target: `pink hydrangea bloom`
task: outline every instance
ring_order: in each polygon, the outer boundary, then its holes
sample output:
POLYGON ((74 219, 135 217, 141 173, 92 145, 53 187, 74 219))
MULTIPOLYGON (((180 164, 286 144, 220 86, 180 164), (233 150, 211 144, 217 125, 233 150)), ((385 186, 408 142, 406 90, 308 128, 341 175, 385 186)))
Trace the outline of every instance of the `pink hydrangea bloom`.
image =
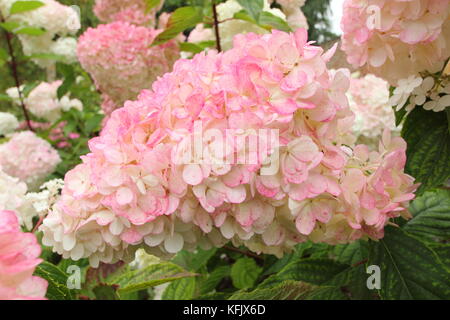
POLYGON ((83 157, 83 163, 67 173, 61 199, 42 223, 43 242, 65 257, 76 260, 85 257, 96 267, 100 261, 108 263, 129 258, 139 246, 161 257, 173 255, 183 249, 208 248, 222 245, 229 241, 236 245, 245 245, 252 251, 281 255, 307 239, 329 243, 346 243, 362 238, 381 238, 388 219, 402 215, 407 216, 407 205, 416 187, 412 178, 403 173, 406 144, 399 138, 391 140, 387 132, 377 153, 369 154, 364 146, 348 147, 353 117, 346 95, 350 82, 348 70, 329 71, 326 65, 333 55, 335 48, 328 52, 308 42, 306 29, 299 29, 294 33, 274 32, 265 35, 249 34, 235 36, 234 49, 221 53, 213 51, 196 55, 192 60, 181 59, 175 63, 174 70, 158 79, 150 90, 143 90, 137 100, 126 102, 124 107, 113 112, 100 136, 89 142, 91 153, 83 157), (194 145, 203 146, 200 152, 194 145))
POLYGON ((121 0, 96 0, 94 8, 94 13, 102 22, 109 23, 117 21, 127 22, 138 25, 155 26, 156 13, 161 9, 165 0, 161 0, 159 5, 148 12, 147 11, 146 0, 129 0, 125 1, 121 0))
POLYGON ((345 0, 341 26, 343 30, 342 47, 348 57, 348 62, 358 67, 367 66, 370 72, 386 79, 394 86, 399 80, 423 71, 437 72, 441 69, 445 60, 450 56, 450 2, 446 0, 394 0, 390 1, 380 0, 367 1, 353 0, 345 0))
MULTIPOLYGON (((88 71, 95 81, 97 88, 112 102, 118 106, 122 106, 125 101, 136 98, 140 91, 150 87, 152 82, 159 76, 171 70, 173 64, 179 57, 179 49, 175 40, 156 46, 151 46, 153 41, 161 31, 133 25, 126 22, 115 22, 107 25, 101 25, 94 29, 90 28, 80 37, 77 50, 79 59, 84 69, 88 71)), ((109 114, 112 110, 104 108, 105 113, 109 114)), ((111 107, 112 103, 108 102, 105 106, 111 107)))
POLYGON ((40 138, 34 133, 30 131, 24 131, 12 135, 9 141, 0 145, 0 166, 2 166, 4 172, 11 176, 15 177, 26 183, 30 190, 36 190, 46 178, 50 174, 53 172, 61 160, 57 151, 46 141, 40 138))
POLYGON ((34 234, 21 232, 18 220, 14 211, 0 211, 0 300, 44 300, 47 289, 47 281, 33 275, 34 270, 42 261, 39 257, 41 249, 34 234))

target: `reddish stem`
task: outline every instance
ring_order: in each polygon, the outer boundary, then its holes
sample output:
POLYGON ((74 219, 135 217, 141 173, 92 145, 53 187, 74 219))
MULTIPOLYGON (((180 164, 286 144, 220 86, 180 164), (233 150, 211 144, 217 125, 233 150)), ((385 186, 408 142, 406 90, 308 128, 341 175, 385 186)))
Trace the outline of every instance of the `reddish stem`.
MULTIPOLYGON (((10 65, 17 89, 18 90, 19 98, 22 110, 24 114, 28 129, 31 131, 34 131, 32 127, 30 117, 27 109, 25 105, 23 96, 20 87, 20 82, 18 73, 17 68, 17 62, 15 57, 13 48, 12 43, 12 38, 10 33, 4 29, 3 29, 11 59, 10 65)), ((1 13, 0 14, 0 20, 3 24, 5 21, 1 13)))

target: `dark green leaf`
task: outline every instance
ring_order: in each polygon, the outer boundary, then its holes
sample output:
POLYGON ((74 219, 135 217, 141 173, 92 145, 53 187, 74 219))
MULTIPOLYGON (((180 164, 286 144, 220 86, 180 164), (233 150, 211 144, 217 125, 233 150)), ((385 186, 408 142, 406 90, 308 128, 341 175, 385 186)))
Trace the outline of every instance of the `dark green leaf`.
POLYGON ((120 300, 120 299, 117 293, 117 288, 114 286, 101 284, 92 289, 94 290, 93 291, 97 300, 120 300))
POLYGON ((427 190, 441 185, 450 178, 450 135, 448 129, 447 118, 445 112, 438 112, 428 111, 418 107, 413 110, 407 118, 404 124, 402 135, 408 144, 407 155, 406 172, 416 178, 422 184, 417 193, 420 194, 427 190))
POLYGON ((271 288, 256 289, 250 292, 239 291, 231 296, 228 300, 304 300, 312 290, 313 286, 304 283, 293 281, 285 281, 271 288))
POLYGON ((344 294, 341 289, 341 288, 333 286, 323 286, 313 291, 307 296, 306 300, 349 300, 349 297, 344 294))
POLYGON ((312 284, 323 285, 331 281, 342 272, 346 271, 350 266, 328 259, 313 259, 302 259, 291 262, 277 274, 266 279, 259 287, 269 287, 287 280, 291 280, 307 282, 312 284))
POLYGON ((335 246, 333 252, 336 256, 336 260, 339 262, 351 265, 353 265, 368 258, 368 242, 361 240, 348 244, 344 244, 335 246))
POLYGON ((385 237, 372 245, 370 252, 368 265, 378 265, 381 270, 381 288, 380 293, 382 298, 387 299, 450 299, 450 273, 448 267, 445 266, 434 251, 429 248, 426 244, 399 228, 389 227, 385 229, 385 237))
POLYGON ((450 240, 450 190, 440 189, 426 192, 411 203, 409 210, 414 218, 407 222, 403 227, 404 230, 430 240, 450 240))
POLYGON ((201 284, 200 288, 200 292, 201 294, 205 294, 210 292, 214 290, 224 278, 230 276, 231 269, 230 266, 220 266, 213 270, 201 284))

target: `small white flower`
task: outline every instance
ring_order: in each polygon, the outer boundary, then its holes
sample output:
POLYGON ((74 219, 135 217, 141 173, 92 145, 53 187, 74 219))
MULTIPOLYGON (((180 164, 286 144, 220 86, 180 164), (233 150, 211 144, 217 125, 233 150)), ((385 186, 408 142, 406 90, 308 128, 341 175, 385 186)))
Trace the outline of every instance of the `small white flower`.
MULTIPOLYGON (((395 88, 394 93, 389 102, 391 106, 396 106, 396 110, 398 111, 402 109, 408 101, 408 100, 415 89, 422 85, 423 80, 421 77, 417 77, 412 75, 406 79, 402 79, 398 81, 398 86, 395 88)), ((410 111, 415 105, 411 107, 412 102, 410 100, 410 104, 405 108, 410 111)))

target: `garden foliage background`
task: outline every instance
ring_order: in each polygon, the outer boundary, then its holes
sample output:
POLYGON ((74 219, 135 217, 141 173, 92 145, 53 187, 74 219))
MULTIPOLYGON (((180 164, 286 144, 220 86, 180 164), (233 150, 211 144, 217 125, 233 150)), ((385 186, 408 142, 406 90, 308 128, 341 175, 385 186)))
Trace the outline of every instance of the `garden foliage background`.
MULTIPOLYGON (((398 128, 394 130, 407 142, 405 172, 415 178, 420 185, 415 193, 416 197, 409 205, 410 219, 397 216, 384 225, 384 236, 380 239, 362 238, 347 244, 330 244, 308 241, 295 245, 294 249, 280 257, 270 254, 257 254, 243 245, 238 246, 228 243, 218 248, 198 249, 192 252, 182 250, 167 261, 138 251, 136 260, 131 263, 117 262, 110 264, 101 263, 95 268, 89 265, 89 260, 85 258, 76 261, 52 251, 53 247, 42 245, 43 232, 39 228, 45 214, 35 215, 28 226, 22 225, 22 231, 35 233, 42 251, 33 274, 47 281, 48 285, 45 295, 48 299, 307 299, 450 299, 450 191, 448 183, 450 176, 450 107, 437 112, 420 107, 433 99, 428 96, 414 108, 396 108, 392 113, 398 128), (378 288, 369 288, 367 267, 374 265, 381 268, 381 282, 378 288), (76 287, 77 281, 78 269, 80 273, 80 286, 76 287)), ((31 122, 37 136, 50 143, 62 160, 43 180, 64 179, 65 174, 81 162, 80 157, 89 152, 88 140, 98 136, 104 124, 103 97, 92 77, 78 62, 68 63, 51 54, 31 57, 25 54, 17 34, 2 23, 3 33, 0 39, 0 111, 14 114, 20 120, 22 130, 27 130, 22 108, 7 92, 19 79, 25 99, 42 82, 48 81, 49 71, 36 64, 33 59, 56 61, 53 78, 62 80, 54 98, 60 100, 65 96, 81 101, 82 109, 70 107, 47 126, 39 126, 43 119, 31 113, 31 122), (10 36, 15 63, 11 59, 6 33, 10 36), (12 73, 13 63, 17 68, 17 77, 12 73)), ((166 25, 168 32, 159 35, 159 41, 164 42, 181 34, 188 35, 195 26, 213 15, 210 0, 166 0, 158 15, 164 12, 178 12, 178 19, 166 25), (179 9, 192 8, 182 13, 179 9)), ((329 0, 308 0, 302 8, 309 24, 308 38, 329 49, 339 38, 330 32, 330 23, 328 19, 329 0)), ((81 29, 77 31, 76 38, 101 23, 93 12, 94 0, 59 0, 61 4, 78 6, 81 10, 81 29)), ((185 42, 180 45, 187 57, 216 45, 213 40, 199 43, 185 42)), ((253 17, 252 23, 262 26, 252 5, 243 6, 245 20, 253 17)), ((291 29, 286 22, 272 17, 268 29, 291 29)), ((442 69, 431 76, 437 80, 447 77, 442 69)), ((355 77, 364 77, 368 70, 361 68, 355 77)), ((0 137, 0 143, 7 143, 10 137, 6 134, 0 137)), ((393 87, 385 93, 392 96, 398 95, 393 87)), ((0 290, 7 278, 0 274, 0 290)), ((152 1, 146 1, 149 7, 156 6, 152 1)), ((339 50, 336 60, 345 54, 339 50)), ((283 8, 278 4, 273 4, 272 8, 283 8)), ((3 205, 0 209, 14 210, 3 205)), ((332 64, 343 64, 333 59, 332 64)), ((409 105, 414 98, 407 97, 409 105)), ((383 106, 391 112, 392 106, 383 106)))

